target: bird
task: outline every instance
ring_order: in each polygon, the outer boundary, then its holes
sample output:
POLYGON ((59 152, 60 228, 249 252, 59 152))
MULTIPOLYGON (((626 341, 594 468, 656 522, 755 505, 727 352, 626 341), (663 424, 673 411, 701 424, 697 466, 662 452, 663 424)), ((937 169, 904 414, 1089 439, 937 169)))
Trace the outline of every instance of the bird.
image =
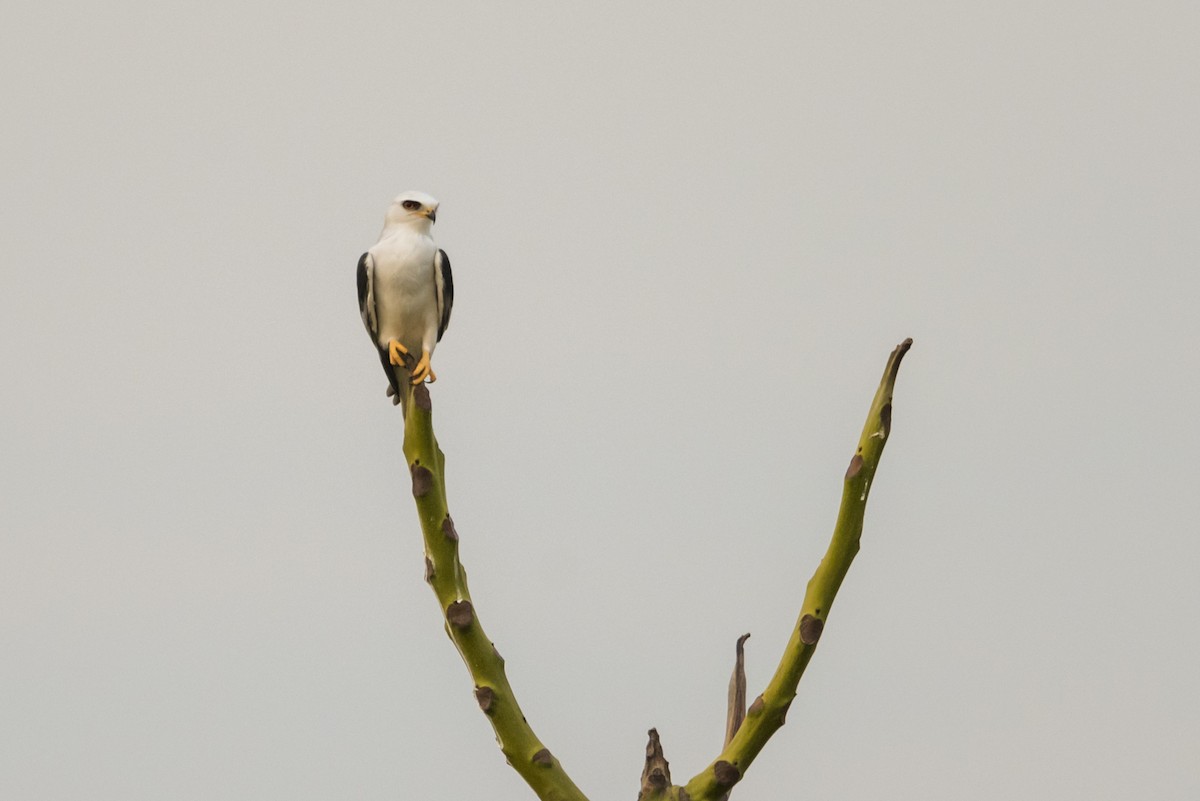
POLYGON ((438 380, 431 366, 432 353, 448 327, 455 296, 450 260, 445 251, 437 248, 431 234, 439 205, 438 200, 422 192, 408 191, 396 196, 387 210, 383 229, 377 242, 360 257, 357 268, 357 285, 360 314, 379 356, 388 380, 387 395, 405 411, 407 396, 413 385, 438 380))

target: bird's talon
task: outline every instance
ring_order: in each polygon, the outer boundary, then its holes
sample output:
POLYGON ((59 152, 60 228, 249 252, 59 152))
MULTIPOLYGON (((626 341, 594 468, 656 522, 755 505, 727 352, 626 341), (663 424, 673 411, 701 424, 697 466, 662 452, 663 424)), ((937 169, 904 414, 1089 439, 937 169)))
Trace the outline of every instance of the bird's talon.
POLYGON ((415 367, 412 372, 412 384, 415 385, 422 383, 431 372, 430 366, 429 351, 423 351, 422 356, 415 367))
POLYGON ((390 363, 394 366, 406 366, 407 360, 410 356, 409 352, 397 339, 390 339, 388 345, 390 363))

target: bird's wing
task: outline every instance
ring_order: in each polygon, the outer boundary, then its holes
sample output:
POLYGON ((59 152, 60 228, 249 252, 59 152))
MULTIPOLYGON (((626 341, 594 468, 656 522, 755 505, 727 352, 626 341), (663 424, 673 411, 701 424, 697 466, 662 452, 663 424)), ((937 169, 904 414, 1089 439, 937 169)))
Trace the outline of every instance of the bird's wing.
POLYGON ((359 309, 365 326, 373 340, 377 340, 378 332, 378 324, 375 306, 373 280, 374 268, 372 255, 368 251, 360 257, 357 267, 357 285, 359 309))
POLYGON ((357 269, 357 284, 360 313, 366 328, 379 354, 381 362, 391 388, 394 402, 399 402, 400 388, 396 374, 392 367, 387 349, 379 345, 378 328, 378 320, 374 292, 374 261, 369 251, 360 257, 357 269))
POLYGON ((454 298, 454 288, 450 261, 444 250, 439 250, 435 258, 435 276, 438 318, 437 342, 440 341, 449 324, 454 298))

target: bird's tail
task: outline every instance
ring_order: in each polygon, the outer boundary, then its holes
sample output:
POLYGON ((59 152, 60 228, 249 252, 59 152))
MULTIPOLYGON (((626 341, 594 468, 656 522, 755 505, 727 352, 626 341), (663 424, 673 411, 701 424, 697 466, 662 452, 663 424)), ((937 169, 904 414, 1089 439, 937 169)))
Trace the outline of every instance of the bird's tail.
POLYGON ((398 380, 387 388, 387 395, 391 398, 394 405, 400 405, 402 412, 402 417, 406 417, 408 406, 412 396, 413 387, 410 381, 398 380))
POLYGON ((390 361, 386 347, 380 347, 381 360, 387 372, 389 383, 386 393, 395 405, 401 406, 402 415, 406 417, 408 403, 412 396, 413 386, 411 382, 412 356, 406 352, 402 356, 403 366, 393 365, 390 361))

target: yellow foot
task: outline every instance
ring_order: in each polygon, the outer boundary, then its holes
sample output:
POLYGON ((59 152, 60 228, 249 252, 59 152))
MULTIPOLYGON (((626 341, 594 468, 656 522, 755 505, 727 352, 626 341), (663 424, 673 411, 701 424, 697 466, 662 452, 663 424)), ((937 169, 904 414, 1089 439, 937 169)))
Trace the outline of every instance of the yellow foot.
POLYGON ((409 351, 397 339, 391 339, 388 344, 389 360, 392 365, 402 367, 406 366, 406 360, 410 355, 409 351))
POLYGON ((422 383, 431 373, 430 362, 430 354, 428 350, 423 350, 422 356, 415 367, 412 372, 412 384, 415 385, 422 383))
POLYGON ((436 373, 430 368, 429 372, 428 383, 432 383, 436 382, 437 378, 436 373))

